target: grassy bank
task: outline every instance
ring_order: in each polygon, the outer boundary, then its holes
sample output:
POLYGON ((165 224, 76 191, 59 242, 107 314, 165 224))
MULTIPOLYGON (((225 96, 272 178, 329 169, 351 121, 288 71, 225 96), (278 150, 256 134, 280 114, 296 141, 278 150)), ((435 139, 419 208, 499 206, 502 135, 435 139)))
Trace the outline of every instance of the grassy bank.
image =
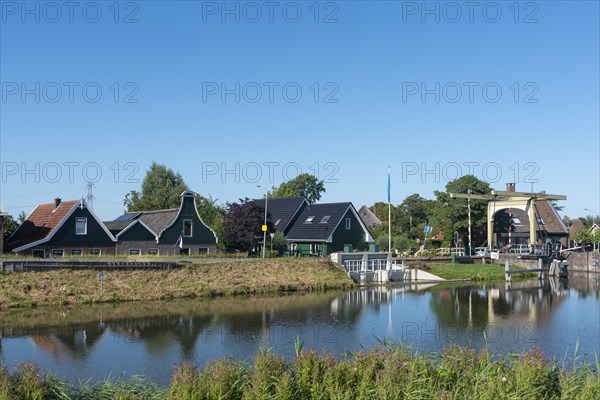
MULTIPOLYGON (((475 264, 443 263, 415 263, 414 266, 445 279, 451 280, 468 279, 475 281, 483 281, 504 280, 504 265, 473 263, 475 264)), ((523 280, 537 277, 536 273, 526 273, 524 274, 514 274, 513 280, 523 280)), ((522 270, 526 268, 517 265, 513 265, 510 270, 522 270)))
POLYGON ((201 370, 188 363, 175 365, 169 388, 161 388, 138 377, 128 382, 109 381, 93 385, 85 383, 78 387, 73 387, 47 374, 43 374, 34 363, 21 364, 14 373, 0 368, 0 400, 19 399, 27 400, 40 399, 85 400, 100 399, 167 399, 171 400, 216 399, 484 399, 600 399, 600 376, 597 361, 595 366, 585 365, 568 369, 545 358, 541 350, 534 349, 526 353, 497 360, 485 351, 478 353, 470 349, 453 346, 446 349, 443 354, 429 354, 419 355, 407 349, 396 347, 389 347, 356 353, 350 357, 340 359, 328 354, 301 351, 301 345, 297 343, 297 356, 292 363, 286 363, 283 359, 268 352, 263 352, 257 355, 252 366, 227 358, 211 361, 201 370))
POLYGON ((326 289, 348 289, 354 285, 342 268, 329 261, 312 259, 268 259, 244 262, 225 262, 206 264, 190 264, 178 269, 166 271, 148 270, 120 271, 105 272, 106 277, 101 286, 98 278, 99 270, 84 271, 59 270, 46 272, 5 273, 0 275, 0 309, 23 307, 110 302, 156 300, 250 294, 307 291, 318 291, 326 289))

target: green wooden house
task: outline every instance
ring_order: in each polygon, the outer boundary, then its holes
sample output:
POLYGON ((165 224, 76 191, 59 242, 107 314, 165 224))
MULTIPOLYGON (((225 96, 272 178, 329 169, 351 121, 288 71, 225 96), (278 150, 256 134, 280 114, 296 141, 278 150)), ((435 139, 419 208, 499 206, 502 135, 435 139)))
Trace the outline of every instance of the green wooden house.
POLYGON ((329 203, 308 205, 304 208, 287 234, 287 239, 292 252, 299 255, 323 256, 348 249, 363 251, 367 251, 370 243, 374 241, 373 237, 355 209, 351 202, 344 203, 329 203))
POLYGON ((198 213, 195 203, 195 192, 187 191, 181 194, 181 206, 177 209, 169 209, 153 211, 147 211, 126 213, 115 220, 104 223, 117 239, 116 250, 119 255, 141 256, 215 254, 218 239, 214 231, 203 222, 198 213))
POLYGON ((88 256, 114 255, 116 238, 87 205, 84 199, 69 201, 63 201, 57 197, 53 203, 38 205, 27 218, 7 240, 7 249, 15 253, 39 257, 88 256))

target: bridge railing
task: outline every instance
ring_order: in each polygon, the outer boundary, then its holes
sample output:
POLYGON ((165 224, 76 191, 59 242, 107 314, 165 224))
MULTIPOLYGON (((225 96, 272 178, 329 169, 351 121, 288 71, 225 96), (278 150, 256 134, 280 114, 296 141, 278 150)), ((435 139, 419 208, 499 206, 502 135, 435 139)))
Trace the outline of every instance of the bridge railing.
POLYGON ((344 267, 348 273, 368 272, 373 272, 381 270, 386 270, 389 268, 387 259, 376 259, 367 261, 359 260, 348 260, 344 262, 344 267))

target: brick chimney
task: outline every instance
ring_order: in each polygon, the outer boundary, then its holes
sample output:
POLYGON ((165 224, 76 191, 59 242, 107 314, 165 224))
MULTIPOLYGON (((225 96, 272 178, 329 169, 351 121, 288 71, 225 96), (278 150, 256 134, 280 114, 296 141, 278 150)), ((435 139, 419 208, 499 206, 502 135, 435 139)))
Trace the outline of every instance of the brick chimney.
POLYGON ((506 186, 506 191, 511 192, 515 192, 515 183, 507 183, 506 186))
POLYGON ((61 198, 59 197, 55 198, 54 201, 55 209, 59 207, 61 203, 61 198))

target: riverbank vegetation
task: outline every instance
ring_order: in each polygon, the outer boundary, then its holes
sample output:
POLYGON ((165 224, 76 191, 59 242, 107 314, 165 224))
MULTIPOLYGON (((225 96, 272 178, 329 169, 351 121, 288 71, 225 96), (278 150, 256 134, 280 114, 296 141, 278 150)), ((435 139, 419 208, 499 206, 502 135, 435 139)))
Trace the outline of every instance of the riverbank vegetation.
POLYGON ((105 278, 100 282, 98 270, 59 270, 44 272, 0 273, 0 310, 9 308, 111 302, 158 300, 236 295, 320 291, 330 289, 349 289, 355 286, 343 269, 331 261, 320 259, 269 259, 243 262, 226 262, 195 264, 191 263, 177 269, 161 270, 104 271, 105 278))
MULTIPOLYGON (((441 263, 437 262, 433 263, 416 262, 408 264, 412 267, 420 269, 431 273, 447 280, 460 280, 483 281, 504 281, 504 265, 488 264, 476 263, 472 264, 448 263, 441 263)), ((513 275, 513 280, 525 280, 537 277, 536 273, 522 273, 513 275)), ((513 265, 510 270, 524 270, 526 268, 515 265, 513 265)))
POLYGON ((14 372, 0 367, 0 400, 19 399, 77 400, 82 399, 166 399, 170 400, 215 399, 452 399, 460 398, 501 399, 600 399, 600 378, 598 361, 593 365, 578 365, 575 360, 571 368, 560 362, 548 360, 538 348, 525 353, 498 358, 492 356, 485 350, 478 352, 468 348, 450 346, 441 354, 421 354, 402 347, 392 346, 360 352, 341 358, 325 353, 319 354, 313 351, 302 351, 302 343, 296 343, 296 359, 290 363, 266 350, 256 356, 252 365, 230 358, 223 358, 209 362, 201 369, 189 363, 175 365, 169 388, 162 388, 137 376, 127 382, 111 380, 95 384, 87 381, 75 386, 60 380, 48 373, 42 373, 36 364, 26 363, 18 366, 14 372))

